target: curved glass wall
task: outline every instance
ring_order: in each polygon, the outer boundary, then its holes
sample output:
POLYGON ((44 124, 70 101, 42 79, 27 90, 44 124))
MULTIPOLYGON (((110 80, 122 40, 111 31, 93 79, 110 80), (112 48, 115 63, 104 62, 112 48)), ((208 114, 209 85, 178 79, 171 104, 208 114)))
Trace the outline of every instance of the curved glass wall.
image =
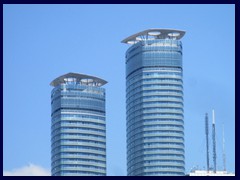
POLYGON ((102 176, 106 175, 106 136, 105 113, 105 90, 100 87, 78 82, 78 80, 74 81, 66 81, 71 77, 67 77, 65 82, 61 82, 54 87, 51 94, 51 101, 52 111, 51 115, 52 119, 51 124, 51 172, 53 176, 93 176, 98 175, 102 176))
POLYGON ((185 175, 184 148, 184 118, 183 101, 182 46, 181 41, 174 39, 146 39, 140 40, 131 46, 126 53, 126 86, 127 128, 127 175, 134 176, 138 175, 143 176, 174 176, 185 175))

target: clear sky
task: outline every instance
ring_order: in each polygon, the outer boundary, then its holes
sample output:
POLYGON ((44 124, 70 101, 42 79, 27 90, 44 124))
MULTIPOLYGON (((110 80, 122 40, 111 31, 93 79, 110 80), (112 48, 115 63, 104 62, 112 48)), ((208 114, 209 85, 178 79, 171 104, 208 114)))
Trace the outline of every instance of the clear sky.
MULTIPOLYGON (((225 127, 226 161, 227 170, 235 173, 235 38, 235 14, 234 5, 100 5, 79 5, 4 5, 3 20, 3 99, 3 170, 7 173, 15 173, 19 171, 30 172, 25 169, 37 167, 45 172, 50 170, 50 153, 51 149, 50 140, 51 110, 50 95, 52 88, 49 84, 54 78, 69 72, 75 72, 93 75, 107 80, 106 94, 107 152, 107 175, 126 175, 126 132, 125 97, 125 53, 129 45, 119 43, 125 38, 135 33, 151 28, 172 28, 186 31, 186 35, 182 38, 183 48, 184 84, 185 153, 186 173, 194 166, 201 168, 206 167, 204 117, 207 111, 211 120, 211 111, 215 108, 217 135, 217 166, 218 170, 223 170, 222 149, 222 123, 225 127)), ((212 167, 212 148, 210 147, 210 163, 212 167)))

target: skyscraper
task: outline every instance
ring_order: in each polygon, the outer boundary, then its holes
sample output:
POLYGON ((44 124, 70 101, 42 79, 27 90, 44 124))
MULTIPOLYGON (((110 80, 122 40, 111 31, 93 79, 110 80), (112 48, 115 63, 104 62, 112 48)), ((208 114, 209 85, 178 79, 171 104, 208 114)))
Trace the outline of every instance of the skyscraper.
POLYGON ((52 108, 51 117, 52 118, 51 125, 51 172, 53 176, 69 176, 106 175, 106 138, 105 115, 105 89, 100 87, 107 83, 105 80, 92 76, 74 73, 69 73, 52 80, 51 84, 54 88, 51 94, 51 104, 52 108))
POLYGON ((162 176, 185 175, 184 140, 184 127, 183 104, 183 83, 182 79, 183 75, 182 64, 182 44, 180 40, 184 35, 184 31, 168 29, 149 29, 133 35, 123 40, 122 43, 133 44, 126 52, 126 87, 127 131, 127 171, 128 175, 147 175, 152 176, 157 175, 162 176))

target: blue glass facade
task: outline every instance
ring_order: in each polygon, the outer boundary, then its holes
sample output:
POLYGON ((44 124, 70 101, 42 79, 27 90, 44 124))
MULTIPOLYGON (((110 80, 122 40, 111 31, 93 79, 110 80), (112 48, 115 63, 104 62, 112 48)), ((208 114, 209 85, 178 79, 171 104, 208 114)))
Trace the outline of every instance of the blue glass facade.
POLYGON ((51 124, 51 172, 53 176, 85 176, 106 175, 106 136, 105 113, 105 89, 101 88, 101 83, 93 82, 97 79, 91 78, 89 75, 87 78, 83 75, 72 73, 59 77, 51 83, 54 87, 51 94, 51 102, 52 110, 51 115, 52 119, 51 124))
POLYGON ((126 87, 127 131, 127 172, 129 176, 177 176, 185 174, 184 147, 184 112, 183 108, 182 53, 182 43, 178 39, 167 36, 158 37, 153 38, 145 37, 135 42, 126 52, 126 87))

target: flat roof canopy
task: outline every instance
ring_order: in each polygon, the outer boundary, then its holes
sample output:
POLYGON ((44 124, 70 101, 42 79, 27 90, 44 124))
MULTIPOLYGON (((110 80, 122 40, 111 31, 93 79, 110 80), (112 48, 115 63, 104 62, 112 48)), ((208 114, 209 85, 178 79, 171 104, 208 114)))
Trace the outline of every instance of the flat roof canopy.
POLYGON ((156 39, 165 39, 170 38, 168 39, 173 39, 173 38, 178 40, 182 38, 185 34, 185 31, 178 30, 172 29, 164 29, 155 28, 151 29, 148 29, 144 31, 134 34, 128 37, 121 41, 123 43, 129 44, 133 44, 135 43, 143 40, 147 40, 149 37, 150 36, 155 38, 156 39))
POLYGON ((104 85, 108 82, 100 78, 93 76, 84 74, 74 73, 68 73, 66 74, 61 76, 53 80, 50 84, 50 85, 55 87, 61 84, 71 81, 78 82, 82 84, 95 86, 99 86, 99 87, 104 85))

